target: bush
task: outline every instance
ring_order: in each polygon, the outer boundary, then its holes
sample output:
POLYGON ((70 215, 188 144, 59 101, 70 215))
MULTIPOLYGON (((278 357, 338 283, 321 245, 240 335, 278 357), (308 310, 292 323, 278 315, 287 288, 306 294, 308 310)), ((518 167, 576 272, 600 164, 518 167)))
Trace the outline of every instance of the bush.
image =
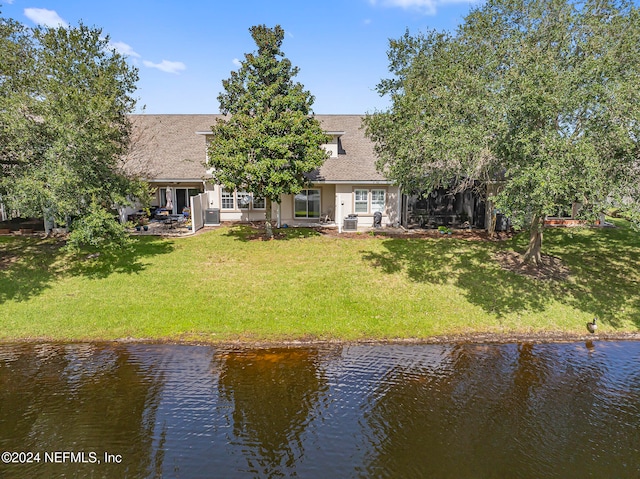
POLYGON ((126 226, 122 224, 106 209, 94 202, 86 214, 75 220, 72 224, 71 230, 67 244, 67 248, 71 251, 78 251, 82 249, 91 248, 102 250, 112 250, 117 249, 128 248, 132 245, 132 240, 127 231, 126 226))

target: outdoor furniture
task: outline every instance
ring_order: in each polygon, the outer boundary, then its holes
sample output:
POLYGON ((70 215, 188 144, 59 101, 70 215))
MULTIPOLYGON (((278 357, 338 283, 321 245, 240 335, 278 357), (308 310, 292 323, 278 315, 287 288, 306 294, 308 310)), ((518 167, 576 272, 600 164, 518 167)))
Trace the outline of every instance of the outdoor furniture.
POLYGON ((320 217, 320 223, 327 223, 331 222, 332 209, 330 209, 325 213, 323 213, 320 217))
POLYGON ((154 217, 159 220, 166 220, 170 214, 169 210, 164 209, 160 208, 155 211, 154 217))
POLYGON ((169 225, 169 229, 173 229, 174 225, 177 223, 184 221, 184 215, 171 214, 166 216, 165 220, 164 218, 164 223, 169 225))

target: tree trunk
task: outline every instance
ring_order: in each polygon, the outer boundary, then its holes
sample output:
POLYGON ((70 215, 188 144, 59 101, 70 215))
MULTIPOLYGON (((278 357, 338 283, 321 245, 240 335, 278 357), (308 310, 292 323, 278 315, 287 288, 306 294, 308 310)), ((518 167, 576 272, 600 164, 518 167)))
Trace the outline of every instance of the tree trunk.
POLYGON ((45 233, 45 237, 48 238, 52 235, 52 230, 55 224, 54 219, 51 214, 49 209, 47 208, 43 208, 43 217, 45 233))
POLYGON ((266 214, 265 212, 266 220, 266 225, 265 223, 266 231, 266 235, 267 239, 273 239, 272 218, 272 202, 270 198, 266 196, 265 201, 266 214))
POLYGON ((489 235, 492 239, 495 235, 496 221, 497 218, 493 203, 490 199, 486 199, 485 222, 485 227, 489 235))
POLYGON ((541 264, 541 249, 543 237, 544 221, 544 217, 541 215, 534 215, 531 222, 530 233, 530 238, 528 247, 523 257, 523 260, 528 263, 533 263, 537 265, 541 264))

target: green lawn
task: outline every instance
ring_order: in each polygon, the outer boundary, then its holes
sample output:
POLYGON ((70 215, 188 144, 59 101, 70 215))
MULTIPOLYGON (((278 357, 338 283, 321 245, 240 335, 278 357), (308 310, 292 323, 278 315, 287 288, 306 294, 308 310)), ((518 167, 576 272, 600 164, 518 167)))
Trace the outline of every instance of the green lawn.
POLYGON ((51 240, 0 236, 0 341, 34 338, 81 340, 126 338, 176 339, 214 341, 245 340, 337 339, 344 340, 413 338, 478 333, 532 334, 542 332, 586 334, 585 322, 598 315, 600 333, 637 332, 640 328, 640 236, 619 219, 615 229, 553 229, 545 233, 543 252, 561 258, 572 272, 569 281, 537 281, 503 270, 493 258, 495 251, 525 248, 527 238, 523 236, 504 242, 474 242, 443 237, 436 239, 398 239, 382 237, 338 238, 302 229, 283 230, 288 238, 274 241, 249 241, 250 227, 225 227, 188 238, 172 239, 140 237, 133 252, 95 258, 69 257, 51 240))

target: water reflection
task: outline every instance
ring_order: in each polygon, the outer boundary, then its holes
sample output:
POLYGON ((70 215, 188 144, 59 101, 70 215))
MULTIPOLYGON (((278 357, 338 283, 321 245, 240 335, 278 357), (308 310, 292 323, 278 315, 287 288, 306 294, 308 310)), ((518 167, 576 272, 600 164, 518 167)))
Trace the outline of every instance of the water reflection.
POLYGON ((640 476, 640 342, 593 342, 557 344, 354 345, 316 348, 230 349, 200 346, 79 344, 0 345, 0 451, 106 451, 124 456, 122 464, 0 464, 0 477, 172 477, 189 478, 230 477, 337 477, 542 478, 602 477, 635 478, 640 476))
POLYGON ((153 357, 135 358, 127 347, 86 344, 58 345, 45 344, 2 347, 0 366, 0 451, 23 451, 40 452, 39 463, 4 465, 0 471, 12 477, 116 477, 125 474, 131 477, 146 477, 154 470, 155 464, 152 440, 162 381, 161 375, 156 373, 153 357), (72 466, 47 461, 43 454, 63 451, 84 452, 85 456, 72 466), (125 455, 128 459, 126 464, 104 464, 104 452, 114 455, 125 455), (95 458, 89 455, 96 452, 95 458))
POLYGON ((247 472, 256 477, 271 477, 275 476, 290 477, 295 474, 296 465, 305 453, 302 437, 305 427, 312 418, 312 412, 316 405, 319 395, 328 389, 320 367, 321 363, 319 351, 314 349, 289 348, 285 349, 267 349, 251 351, 234 351, 216 355, 220 374, 218 385, 221 397, 232 405, 233 437, 230 444, 242 450, 247 461, 247 472))
POLYGON ((371 403, 366 415, 369 428, 378 440, 373 445, 367 471, 371 477, 395 477, 400 470, 405 477, 525 477, 637 477, 640 470, 639 430, 640 392, 636 373, 613 380, 605 362, 589 356, 582 347, 521 344, 505 346, 460 345, 451 349, 447 363, 441 362, 437 372, 428 367, 406 369, 397 366, 382 383, 395 385, 371 403), (602 396, 613 393, 612 381, 627 391, 622 405, 602 396), (564 351, 560 357, 557 353, 559 347, 564 351))

